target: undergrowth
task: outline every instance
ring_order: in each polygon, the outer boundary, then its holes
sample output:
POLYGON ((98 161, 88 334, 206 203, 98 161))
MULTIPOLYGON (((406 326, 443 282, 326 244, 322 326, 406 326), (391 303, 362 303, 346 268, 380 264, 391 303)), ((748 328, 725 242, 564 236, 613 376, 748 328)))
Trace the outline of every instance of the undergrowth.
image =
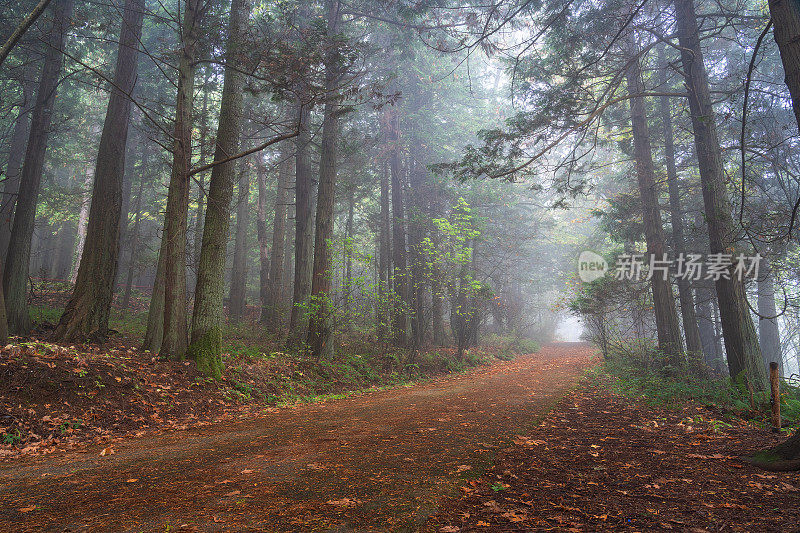
MULTIPOLYGON (((673 407, 688 401, 727 412, 743 418, 765 422, 770 408, 770 392, 755 392, 752 396, 745 383, 725 377, 714 377, 701 373, 687 371, 643 369, 639 359, 618 355, 593 369, 589 373, 593 378, 608 377, 613 391, 624 396, 641 400, 653 406, 673 407)), ((782 380, 781 387, 781 411, 784 427, 797 424, 800 420, 800 388, 782 380)))

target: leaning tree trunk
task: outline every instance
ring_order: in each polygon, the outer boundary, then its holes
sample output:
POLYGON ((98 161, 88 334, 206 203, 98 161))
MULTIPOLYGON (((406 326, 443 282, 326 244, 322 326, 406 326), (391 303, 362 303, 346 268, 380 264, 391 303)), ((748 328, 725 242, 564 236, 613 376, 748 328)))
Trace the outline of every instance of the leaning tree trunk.
MULTIPOLYGON (((665 257, 665 250, 660 209, 658 199, 652 153, 644 101, 644 97, 632 97, 630 101, 631 117, 638 184, 641 199, 645 234, 648 255, 651 259, 659 261, 665 257)), ((659 349, 667 358, 667 363, 676 368, 681 364, 683 347, 673 294, 667 272, 651 272, 651 283, 659 349)), ((633 59, 626 74, 629 95, 644 94, 644 88, 638 59, 633 59)))
POLYGON ((173 160, 168 191, 163 240, 164 289, 163 330, 159 353, 161 357, 181 360, 186 356, 188 334, 187 327, 186 250, 190 182, 192 117, 198 36, 202 7, 201 0, 188 0, 185 4, 182 28, 182 47, 179 60, 177 92, 174 131, 173 160))
POLYGON ((120 243, 120 225, 126 150, 131 104, 130 96, 135 86, 139 42, 141 38, 144 0, 125 0, 116 67, 94 173, 95 177, 85 244, 73 293, 53 334, 54 338, 63 342, 81 342, 90 337, 105 338, 108 333, 108 324, 116 276, 120 243))
POLYGON ((770 0, 768 4, 773 25, 773 36, 779 50, 785 72, 785 82, 791 95, 794 113, 798 124, 800 127, 800 5, 794 0, 770 0))
POLYGON ((335 188, 337 165, 338 112, 339 108, 337 89, 340 76, 340 59, 335 40, 338 34, 341 17, 339 0, 326 0, 328 49, 325 60, 325 79, 326 99, 324 110, 316 217, 311 296, 311 313, 309 323, 308 343, 311 353, 318 358, 332 355, 334 349, 333 342, 331 292, 331 282, 332 244, 334 225, 335 188))
MULTIPOLYGON (((683 67, 687 90, 709 234, 711 253, 732 253, 735 242, 735 230, 728 196, 725 187, 724 172, 707 74, 705 69, 697 24, 694 0, 674 0, 683 67)), ((731 270, 729 279, 720 278, 716 282, 716 286, 729 371, 732 377, 737 378, 743 375, 757 391, 768 390, 767 377, 754 325, 748 307, 743 280, 736 279, 731 270)))
MULTIPOLYGON (((213 167, 210 180, 195 294, 195 301, 192 319, 192 343, 188 351, 201 371, 216 378, 221 377, 223 367, 221 355, 222 351, 222 333, 225 255, 229 229, 230 210, 236 171, 236 161, 227 161, 213 167)), ((246 0, 233 0, 230 13, 225 71, 214 160, 219 161, 238 152, 242 125, 242 92, 245 76, 236 64, 244 41, 250 3, 246 0)))
POLYGON ((48 45, 37 91, 36 100, 32 114, 29 138, 20 178, 19 192, 3 276, 3 284, 9 329, 15 333, 26 333, 31 326, 27 300, 30 256, 37 204, 55 97, 63 60, 63 49, 72 14, 73 0, 56 0, 53 12, 53 24, 48 36, 48 45))
POLYGON ((278 326, 283 316, 283 305, 282 290, 285 272, 284 266, 286 251, 288 200, 288 193, 290 186, 290 176, 292 168, 292 155, 291 146, 288 142, 284 142, 281 152, 282 160, 279 167, 274 210, 274 216, 271 255, 269 261, 269 272, 265 281, 262 308, 261 322, 278 326))
POLYGON ((231 277, 229 301, 229 321, 236 323, 242 320, 246 306, 247 268, 247 233, 249 218, 250 173, 245 162, 240 161, 239 178, 238 182, 239 194, 238 203, 236 211, 236 231, 234 241, 234 253, 231 271, 231 277))

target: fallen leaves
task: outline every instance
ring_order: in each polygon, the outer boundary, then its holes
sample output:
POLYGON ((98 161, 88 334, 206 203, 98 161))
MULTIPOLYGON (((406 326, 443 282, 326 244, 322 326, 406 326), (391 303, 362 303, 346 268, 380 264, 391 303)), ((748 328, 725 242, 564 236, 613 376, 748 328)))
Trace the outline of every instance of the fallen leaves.
POLYGON ((348 498, 343 498, 336 500, 329 500, 325 503, 336 507, 343 507, 345 508, 350 507, 354 507, 359 505, 363 502, 361 500, 348 498))

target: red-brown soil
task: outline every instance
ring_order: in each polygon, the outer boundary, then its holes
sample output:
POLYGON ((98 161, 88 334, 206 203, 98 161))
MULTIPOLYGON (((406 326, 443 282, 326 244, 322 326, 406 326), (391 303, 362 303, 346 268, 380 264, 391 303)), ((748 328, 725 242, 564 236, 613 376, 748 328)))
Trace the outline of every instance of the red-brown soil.
POLYGON ((538 353, 464 374, 413 386, 367 393, 345 399, 244 415, 242 419, 133 439, 118 439, 78 450, 10 460, 0 466, 0 531, 412 531, 422 526, 443 499, 491 464, 498 450, 507 446, 517 435, 530 433, 544 413, 570 389, 590 362, 591 348, 581 344, 548 345, 538 353))
POLYGON ((800 531, 800 473, 763 472, 739 459, 784 438, 740 420, 721 424, 716 413, 690 403, 671 409, 656 408, 612 394, 606 383, 588 381, 563 400, 537 428, 518 437, 512 445, 499 452, 494 466, 479 479, 463 485, 461 497, 446 501, 422 530, 427 532, 592 531, 728 531, 757 532, 800 531))

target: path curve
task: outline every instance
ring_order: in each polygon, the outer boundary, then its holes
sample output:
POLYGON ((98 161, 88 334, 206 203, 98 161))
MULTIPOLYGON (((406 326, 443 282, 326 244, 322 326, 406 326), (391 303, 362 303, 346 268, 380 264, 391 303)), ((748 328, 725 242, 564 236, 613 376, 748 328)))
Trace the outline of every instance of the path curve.
POLYGON ((283 409, 254 418, 116 443, 114 455, 101 456, 97 447, 45 458, 23 459, 0 466, 0 531, 415 531, 435 509, 440 498, 488 465, 502 441, 525 432, 572 386, 590 362, 591 347, 577 342, 546 345, 540 352, 464 374, 409 387, 370 392, 350 398, 283 409))

